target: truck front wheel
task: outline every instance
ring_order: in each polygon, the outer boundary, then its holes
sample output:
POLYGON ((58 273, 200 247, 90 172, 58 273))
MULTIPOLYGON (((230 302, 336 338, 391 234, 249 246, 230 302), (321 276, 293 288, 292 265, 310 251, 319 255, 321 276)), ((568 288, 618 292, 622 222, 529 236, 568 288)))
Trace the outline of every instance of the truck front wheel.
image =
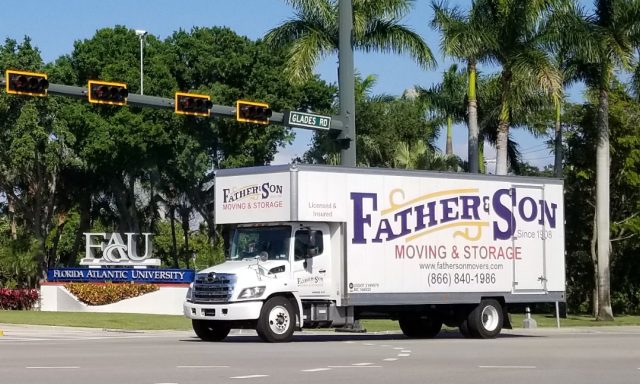
POLYGON ((200 320, 192 319, 192 327, 194 331, 199 338, 204 341, 220 341, 226 338, 230 331, 230 327, 225 323, 220 321, 206 320, 200 320))
POLYGON ((291 340, 294 331, 295 321, 295 312, 290 301, 284 297, 276 296, 266 301, 262 308, 260 316, 257 323, 256 330, 260 338, 267 342, 287 342, 291 340))
POLYGON ((442 327, 442 321, 435 318, 423 318, 416 315, 414 316, 403 316, 399 318, 399 325, 404 335, 410 338, 432 338, 438 335, 442 327))
POLYGON ((491 299, 482 300, 478 306, 470 313, 467 322, 470 333, 475 337, 485 339, 490 338, 494 338, 501 332, 503 321, 503 314, 501 306, 498 301, 491 299))

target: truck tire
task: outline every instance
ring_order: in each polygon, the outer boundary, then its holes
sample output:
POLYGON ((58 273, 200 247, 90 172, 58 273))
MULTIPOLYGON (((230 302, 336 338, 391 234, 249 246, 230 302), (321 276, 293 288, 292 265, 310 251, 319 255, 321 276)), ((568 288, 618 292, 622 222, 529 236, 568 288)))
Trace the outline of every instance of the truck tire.
POLYGON ((192 322, 192 327, 194 331, 199 338, 204 341, 220 341, 226 338, 230 331, 230 327, 225 323, 220 321, 206 320, 198 320, 194 319, 192 322))
POLYGON ((478 306, 470 313, 467 322, 469 331, 473 337, 485 339, 494 338, 500 333, 503 323, 503 314, 501 306, 498 301, 491 299, 482 300, 478 306))
POLYGON ((399 325, 404 335, 410 338, 432 338, 438 335, 442 327, 442 321, 432 318, 424 318, 417 315, 413 316, 403 316, 399 318, 399 325))
POLYGON ((256 330, 260 338, 265 341, 274 343, 279 342, 289 342, 292 338, 295 326, 295 312, 290 301, 284 297, 276 296, 266 301, 262 308, 260 316, 257 323, 256 330))

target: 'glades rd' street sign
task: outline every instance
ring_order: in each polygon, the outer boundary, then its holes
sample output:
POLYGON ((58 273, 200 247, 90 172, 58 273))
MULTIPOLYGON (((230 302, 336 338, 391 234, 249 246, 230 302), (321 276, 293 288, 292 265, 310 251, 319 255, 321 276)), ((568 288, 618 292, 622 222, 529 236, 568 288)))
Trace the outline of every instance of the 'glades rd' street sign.
POLYGON ((307 128, 325 130, 329 130, 331 123, 331 117, 303 112, 295 111, 284 111, 284 124, 293 127, 307 128))

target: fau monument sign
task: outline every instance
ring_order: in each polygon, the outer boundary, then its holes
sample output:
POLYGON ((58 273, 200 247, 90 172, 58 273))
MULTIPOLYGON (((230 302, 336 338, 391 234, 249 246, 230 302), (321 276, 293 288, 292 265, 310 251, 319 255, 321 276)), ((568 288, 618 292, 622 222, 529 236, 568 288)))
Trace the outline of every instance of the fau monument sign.
POLYGON ((85 257, 80 261, 80 265, 93 266, 161 266, 160 259, 151 258, 152 252, 151 233, 143 233, 139 235, 135 233, 124 233, 125 240, 120 233, 84 233, 86 242, 86 248, 85 257), (144 240, 144 253, 139 254, 137 237, 142 237, 144 240))

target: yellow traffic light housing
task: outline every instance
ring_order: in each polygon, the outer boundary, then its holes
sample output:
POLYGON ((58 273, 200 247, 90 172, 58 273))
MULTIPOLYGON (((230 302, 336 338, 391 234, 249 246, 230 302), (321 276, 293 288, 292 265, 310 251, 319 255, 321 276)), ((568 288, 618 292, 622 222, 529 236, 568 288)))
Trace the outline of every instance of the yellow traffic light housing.
POLYGON ((128 94, 127 85, 123 83, 109 82, 90 80, 88 83, 88 100, 90 103, 101 104, 117 105, 121 106, 126 105, 128 94))
POLYGON ((213 105, 208 95, 176 92, 175 96, 174 111, 178 114, 208 117, 210 116, 210 111, 213 105))
POLYGON ((272 111, 267 103, 255 102, 251 101, 239 100, 236 103, 236 121, 260 124, 269 124, 269 120, 272 115, 272 111))
POLYGON ((49 84, 46 73, 41 73, 13 70, 6 70, 5 73, 6 93, 11 94, 15 94, 35 96, 47 96, 47 92, 49 84))

